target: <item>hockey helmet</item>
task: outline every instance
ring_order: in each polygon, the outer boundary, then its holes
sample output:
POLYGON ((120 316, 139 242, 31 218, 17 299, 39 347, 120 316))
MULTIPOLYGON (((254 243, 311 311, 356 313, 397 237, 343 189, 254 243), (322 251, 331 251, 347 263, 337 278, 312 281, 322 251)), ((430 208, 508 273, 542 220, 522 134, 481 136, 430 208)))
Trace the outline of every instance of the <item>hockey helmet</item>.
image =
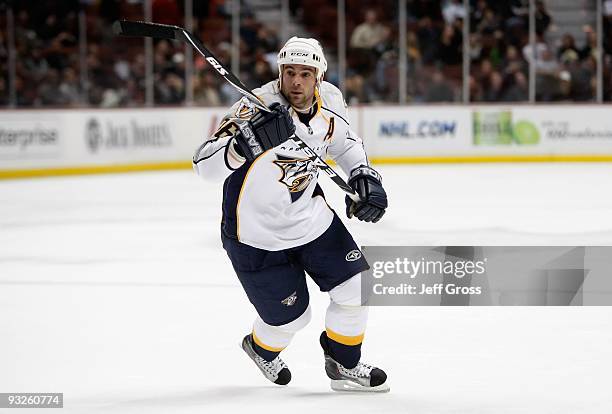
POLYGON ((322 80, 327 67, 327 63, 321 45, 316 39, 310 38, 302 38, 294 36, 288 40, 278 54, 278 66, 279 78, 282 79, 282 65, 293 64, 299 64, 316 68, 316 78, 319 84, 322 80))

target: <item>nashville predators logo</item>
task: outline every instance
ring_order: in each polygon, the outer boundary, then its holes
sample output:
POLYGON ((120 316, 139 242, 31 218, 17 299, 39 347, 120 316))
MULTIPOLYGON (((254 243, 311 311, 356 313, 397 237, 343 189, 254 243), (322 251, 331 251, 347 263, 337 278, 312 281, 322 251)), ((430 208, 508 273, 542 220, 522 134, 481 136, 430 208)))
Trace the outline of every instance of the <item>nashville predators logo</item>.
POLYGON ((295 291, 289 296, 280 302, 288 307, 292 306, 296 303, 297 299, 297 292, 295 291))
POLYGON ((278 181, 286 185, 291 193, 301 192, 307 188, 310 183, 317 175, 318 167, 313 163, 313 159, 309 158, 289 158, 278 155, 277 154, 278 160, 272 161, 282 170, 282 176, 278 181))

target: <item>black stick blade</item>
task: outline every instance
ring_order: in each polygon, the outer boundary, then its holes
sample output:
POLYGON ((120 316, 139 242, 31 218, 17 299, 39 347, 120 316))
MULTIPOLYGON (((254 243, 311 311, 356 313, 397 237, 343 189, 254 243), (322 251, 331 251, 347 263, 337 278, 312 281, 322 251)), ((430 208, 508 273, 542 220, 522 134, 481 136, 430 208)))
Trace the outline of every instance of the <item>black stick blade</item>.
POLYGON ((122 20, 120 21, 116 21, 113 25, 113 32, 117 35, 139 37, 150 37, 164 39, 176 39, 176 32, 181 29, 175 26, 146 22, 122 20))

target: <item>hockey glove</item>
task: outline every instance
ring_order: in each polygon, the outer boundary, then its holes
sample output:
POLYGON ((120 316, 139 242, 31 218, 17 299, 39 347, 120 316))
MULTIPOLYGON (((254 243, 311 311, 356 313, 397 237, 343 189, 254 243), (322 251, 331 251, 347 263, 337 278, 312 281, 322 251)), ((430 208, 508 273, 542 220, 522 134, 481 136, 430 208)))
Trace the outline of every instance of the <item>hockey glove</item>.
POLYGON ((264 152, 281 144, 289 139, 295 133, 295 126, 291 117, 286 108, 279 103, 274 103, 270 106, 271 112, 265 112, 261 111, 257 113, 248 121, 243 121, 238 123, 239 130, 235 136, 235 142, 239 150, 240 155, 243 155, 248 161, 252 161, 264 152))
POLYGON ((381 177, 379 173, 370 167, 362 165, 352 171, 348 183, 358 195, 361 200, 357 202, 346 196, 346 214, 350 219, 353 215, 362 221, 377 223, 382 218, 388 205, 386 193, 381 184, 381 177))

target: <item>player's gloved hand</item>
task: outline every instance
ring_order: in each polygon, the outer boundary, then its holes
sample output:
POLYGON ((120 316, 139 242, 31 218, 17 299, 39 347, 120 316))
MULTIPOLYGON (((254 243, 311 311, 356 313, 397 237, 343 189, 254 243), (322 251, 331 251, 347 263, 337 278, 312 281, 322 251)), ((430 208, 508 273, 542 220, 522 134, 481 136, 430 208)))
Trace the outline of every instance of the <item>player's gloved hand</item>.
POLYGON ((362 221, 377 223, 382 218, 388 205, 387 195, 381 184, 382 179, 379 173, 370 167, 362 165, 351 172, 348 183, 355 191, 361 200, 358 202, 353 201, 350 197, 346 196, 345 200, 346 204, 346 213, 350 219, 353 215, 362 221))
POLYGON ((264 152, 281 144, 289 139, 295 133, 295 126, 291 117, 287 109, 279 103, 274 103, 270 106, 271 112, 258 111, 249 121, 238 122, 239 131, 235 136, 235 142, 238 147, 240 155, 243 155, 248 161, 252 161, 264 152))

